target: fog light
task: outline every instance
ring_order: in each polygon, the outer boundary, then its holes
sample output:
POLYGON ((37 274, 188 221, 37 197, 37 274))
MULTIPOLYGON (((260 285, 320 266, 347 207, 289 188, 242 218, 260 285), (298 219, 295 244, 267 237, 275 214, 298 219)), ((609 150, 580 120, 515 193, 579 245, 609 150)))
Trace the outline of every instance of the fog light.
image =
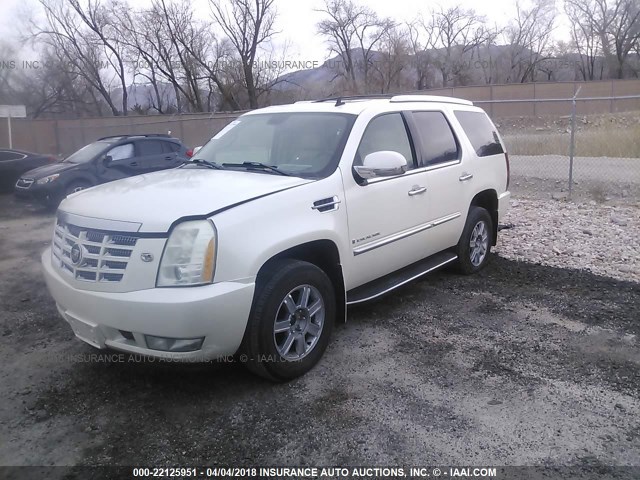
POLYGON ((179 339, 153 336, 149 335, 145 335, 146 342, 148 347, 153 350, 172 352, 190 352, 200 350, 204 341, 204 337, 189 339, 179 339))

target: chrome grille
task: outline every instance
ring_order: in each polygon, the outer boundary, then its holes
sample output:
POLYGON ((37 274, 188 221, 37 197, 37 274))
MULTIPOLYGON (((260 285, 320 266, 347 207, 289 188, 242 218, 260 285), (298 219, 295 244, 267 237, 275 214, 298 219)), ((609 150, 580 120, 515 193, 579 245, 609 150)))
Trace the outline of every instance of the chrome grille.
POLYGON ((125 234, 86 228, 66 223, 58 218, 55 228, 52 245, 53 263, 63 272, 80 281, 95 282, 120 282, 123 278, 130 258, 137 241, 137 237, 125 234))

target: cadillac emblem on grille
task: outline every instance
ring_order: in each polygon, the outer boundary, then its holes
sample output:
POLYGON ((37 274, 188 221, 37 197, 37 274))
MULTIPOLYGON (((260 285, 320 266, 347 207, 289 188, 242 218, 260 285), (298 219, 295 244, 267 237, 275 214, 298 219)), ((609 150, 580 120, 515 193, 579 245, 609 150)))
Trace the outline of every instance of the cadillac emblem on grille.
POLYGON ((77 266, 81 265, 81 264, 83 260, 83 253, 82 248, 79 244, 75 243, 71 248, 70 253, 70 258, 73 265, 77 266))

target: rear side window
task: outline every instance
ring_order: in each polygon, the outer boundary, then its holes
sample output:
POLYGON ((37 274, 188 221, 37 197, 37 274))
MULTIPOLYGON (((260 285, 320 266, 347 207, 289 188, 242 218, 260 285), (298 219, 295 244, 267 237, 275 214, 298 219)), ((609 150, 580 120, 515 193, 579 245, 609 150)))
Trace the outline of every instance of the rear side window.
POLYGON ((422 157, 420 160, 420 166, 429 166, 456 160, 459 158, 459 151, 458 144, 449 124, 442 112, 431 111, 433 112, 413 112, 413 117, 419 131, 422 145, 422 157))
POLYGON ((180 145, 176 143, 172 142, 164 141, 166 142, 162 142, 162 143, 164 147, 164 152, 167 153, 174 153, 179 151, 180 149, 180 145))
POLYGON ((478 156, 482 157, 505 153, 501 144, 497 133, 485 113, 468 111, 455 111, 455 115, 470 141, 478 156))
POLYGON ((155 140, 146 140, 138 142, 139 154, 140 156, 155 155, 159 155, 164 153, 163 150, 162 142, 155 140))
POLYGON ((358 166, 363 164, 364 158, 369 154, 381 151, 391 151, 399 153, 403 155, 407 161, 409 169, 415 168, 415 164, 413 152, 403 117, 400 113, 392 113, 379 116, 371 120, 365 131, 358 149, 354 165, 358 166))

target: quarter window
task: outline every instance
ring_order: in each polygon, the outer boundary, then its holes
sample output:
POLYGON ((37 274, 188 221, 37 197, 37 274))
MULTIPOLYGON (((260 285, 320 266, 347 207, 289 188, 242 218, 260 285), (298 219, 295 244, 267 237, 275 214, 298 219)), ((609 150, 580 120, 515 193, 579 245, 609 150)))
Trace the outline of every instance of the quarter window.
POLYGON ((165 141, 163 142, 162 143, 164 148, 164 152, 167 153, 174 153, 179 151, 180 149, 180 145, 176 143, 172 142, 165 141))
POLYGON ((363 136, 355 158, 354 165, 358 166, 363 164, 364 157, 372 153, 382 151, 393 151, 402 154, 408 162, 409 169, 415 168, 415 163, 413 151, 404 120, 400 113, 393 113, 379 116, 373 119, 367 127, 363 136))
POLYGON ((497 132, 488 118, 485 113, 469 111, 455 111, 455 115, 462 127, 479 157, 495 155, 504 153, 503 147, 500 142, 497 132))
POLYGON ((420 167, 435 165, 456 160, 459 158, 459 148, 455 137, 447 120, 442 112, 431 111, 433 112, 413 112, 413 117, 419 131, 422 149, 422 157, 419 161, 420 167))

